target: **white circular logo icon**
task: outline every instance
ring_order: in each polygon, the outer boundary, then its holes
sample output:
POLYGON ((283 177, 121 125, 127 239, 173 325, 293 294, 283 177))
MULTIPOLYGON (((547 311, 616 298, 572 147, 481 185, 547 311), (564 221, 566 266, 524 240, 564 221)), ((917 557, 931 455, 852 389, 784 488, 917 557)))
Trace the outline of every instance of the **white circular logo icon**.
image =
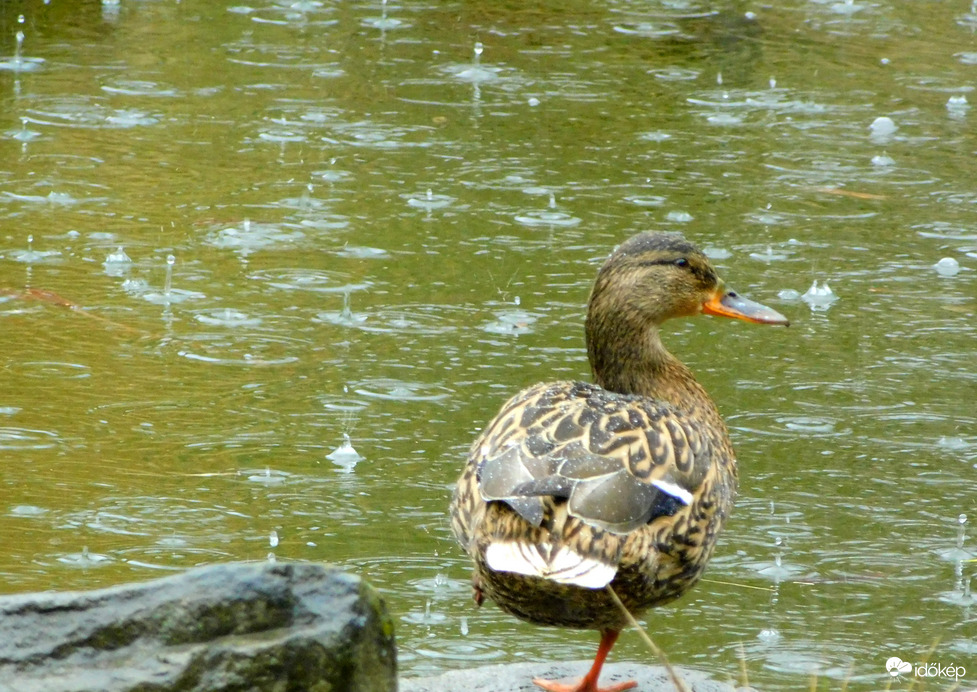
POLYGON ((912 666, 910 663, 903 661, 898 657, 891 657, 886 662, 886 668, 891 676, 895 677, 902 673, 906 673, 911 672, 912 666))

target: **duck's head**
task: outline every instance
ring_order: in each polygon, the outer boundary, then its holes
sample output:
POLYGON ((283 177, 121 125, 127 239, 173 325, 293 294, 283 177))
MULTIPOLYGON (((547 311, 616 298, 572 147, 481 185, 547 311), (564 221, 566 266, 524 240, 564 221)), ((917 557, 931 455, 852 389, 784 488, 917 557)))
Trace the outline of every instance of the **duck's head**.
POLYGON ((727 289, 704 254, 680 235, 674 233, 646 232, 634 236, 617 247, 600 269, 591 296, 588 317, 588 334, 596 322, 618 322, 618 326, 642 329, 660 324, 667 319, 697 315, 702 313, 766 324, 789 325, 787 318, 772 309, 745 298, 727 289))

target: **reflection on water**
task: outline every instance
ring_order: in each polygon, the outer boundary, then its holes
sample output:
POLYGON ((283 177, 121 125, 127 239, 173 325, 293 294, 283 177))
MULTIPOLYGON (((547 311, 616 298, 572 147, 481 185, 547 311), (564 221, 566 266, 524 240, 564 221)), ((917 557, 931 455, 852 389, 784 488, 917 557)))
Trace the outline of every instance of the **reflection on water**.
MULTIPOLYGON (((725 412, 742 463, 739 503, 704 581, 687 598, 647 615, 648 627, 672 660, 728 680, 744 666, 757 690, 796 690, 815 677, 857 691, 889 685, 884 659, 952 661, 973 655, 973 487, 977 466, 977 384, 973 160, 973 7, 944 4, 792 2, 755 8, 629 3, 515 10, 501 5, 277 2, 244 5, 166 3, 0 6, 0 144, 5 162, 0 178, 0 448, 5 453, 0 514, 0 570, 8 591, 93 587, 221 560, 333 561, 363 575, 383 591, 395 615, 402 673, 415 676, 492 661, 588 658, 594 636, 526 625, 471 601, 466 560, 450 536, 446 515, 449 490, 475 434, 511 393, 535 380, 589 377, 582 340, 583 305, 596 268, 613 246, 639 229, 680 230, 705 247, 732 288, 790 314, 792 327, 775 335, 706 318, 667 325, 666 343, 693 368, 725 412)), ((650 661, 638 638, 625 634, 613 658, 650 661)))

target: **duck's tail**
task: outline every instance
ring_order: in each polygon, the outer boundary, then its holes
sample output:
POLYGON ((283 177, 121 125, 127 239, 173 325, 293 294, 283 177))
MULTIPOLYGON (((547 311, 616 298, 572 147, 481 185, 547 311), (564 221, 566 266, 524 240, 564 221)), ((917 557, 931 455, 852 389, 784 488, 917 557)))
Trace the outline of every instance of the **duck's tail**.
POLYGON ((575 551, 566 545, 555 546, 549 542, 531 543, 515 540, 494 542, 488 545, 485 551, 485 561, 492 570, 500 572, 510 572, 543 578, 564 584, 570 584, 592 589, 603 588, 611 582, 617 571, 617 566, 593 557, 587 557, 575 551))

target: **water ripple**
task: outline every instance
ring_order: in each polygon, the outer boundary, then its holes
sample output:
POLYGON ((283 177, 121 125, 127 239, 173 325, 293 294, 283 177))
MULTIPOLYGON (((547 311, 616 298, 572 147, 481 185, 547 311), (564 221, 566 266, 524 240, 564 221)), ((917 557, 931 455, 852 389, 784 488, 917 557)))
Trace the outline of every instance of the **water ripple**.
POLYGON ((47 431, 13 427, 0 427, 0 449, 12 450, 35 449, 47 449, 57 446, 61 438, 55 433, 47 431))
POLYGON ((296 362, 300 357, 296 353, 307 348, 305 342, 295 338, 268 334, 252 334, 202 333, 182 337, 178 355, 190 360, 212 364, 257 367, 280 365, 296 362))
POLYGON ((25 377, 48 379, 83 379, 91 376, 91 370, 88 365, 74 363, 51 361, 25 361, 14 365, 25 377))
POLYGON ((391 378, 377 378, 364 380, 354 386, 354 391, 362 396, 370 398, 410 402, 425 401, 439 401, 449 398, 453 391, 443 386, 417 382, 408 382, 391 378))

